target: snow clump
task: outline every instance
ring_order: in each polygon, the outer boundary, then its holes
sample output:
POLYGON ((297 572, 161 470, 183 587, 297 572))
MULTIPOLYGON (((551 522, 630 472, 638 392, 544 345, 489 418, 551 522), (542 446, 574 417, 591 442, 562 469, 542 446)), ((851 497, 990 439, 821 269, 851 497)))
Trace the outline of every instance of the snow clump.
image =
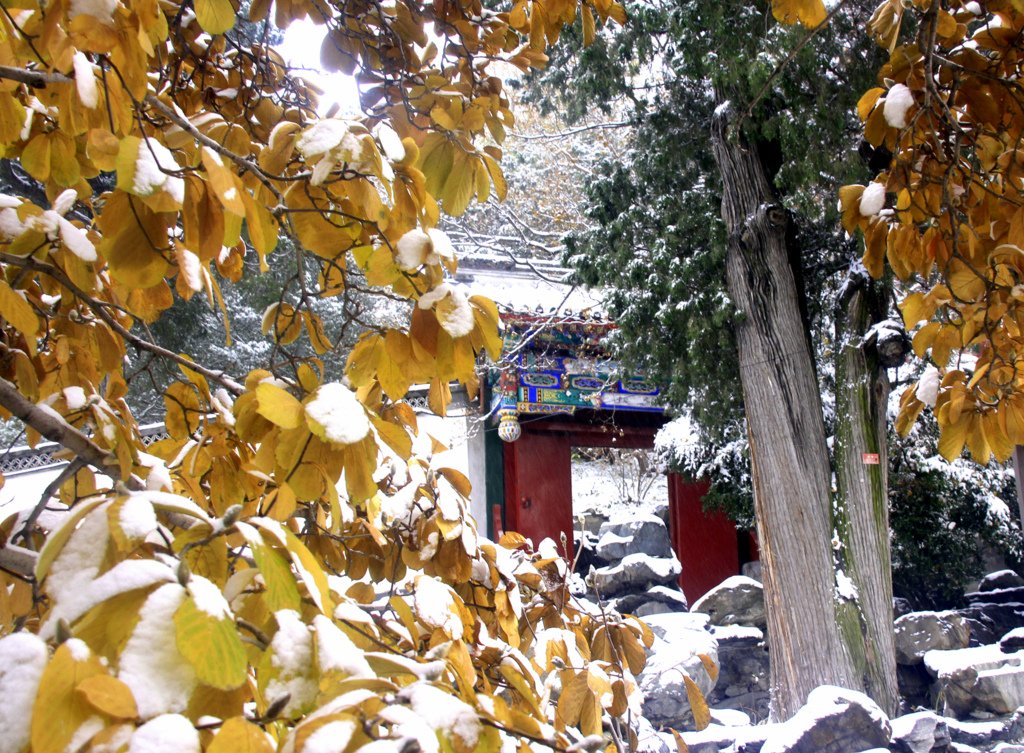
POLYGON ((40 680, 48 659, 47 645, 34 634, 22 632, 9 635, 0 640, 0 696, 5 700, 0 706, 0 728, 6 732, 0 738, 0 753, 20 753, 29 743, 32 710, 40 680))
POLYGON ((167 172, 179 171, 180 167, 173 155, 164 145, 152 138, 147 138, 140 141, 133 179, 132 192, 139 196, 149 196, 162 189, 178 203, 184 203, 184 180, 167 172))
POLYGON ((426 293, 418 300, 419 309, 428 309, 436 304, 435 314, 443 329, 454 338, 468 335, 473 329, 475 325, 472 307, 466 294, 460 289, 448 283, 442 283, 426 293))
POLYGON ((918 383, 917 392, 917 398, 926 405, 933 408, 936 404, 940 382, 939 373, 934 367, 929 366, 922 375, 918 383))
POLYGON ((77 51, 73 57, 73 64, 75 76, 75 81, 77 92, 81 101, 87 108, 92 109, 98 106, 98 91, 93 66, 83 51, 77 51))
POLYGON ((880 210, 884 207, 886 194, 885 187, 881 183, 873 182, 864 189, 859 205, 859 211, 862 216, 873 216, 878 214, 880 210))
POLYGON ((127 753, 197 753, 201 750, 199 734, 188 719, 178 714, 167 714, 155 718, 142 725, 132 736, 127 753))
POLYGON ((908 124, 907 114, 914 102, 913 94, 909 88, 903 84, 894 84, 884 99, 883 114, 887 123, 890 127, 902 129, 908 124))
POLYGON ((340 383, 334 382, 321 385, 310 402, 305 405, 305 415, 323 429, 323 438, 341 444, 352 444, 361 440, 370 432, 370 424, 363 406, 352 391, 340 383))

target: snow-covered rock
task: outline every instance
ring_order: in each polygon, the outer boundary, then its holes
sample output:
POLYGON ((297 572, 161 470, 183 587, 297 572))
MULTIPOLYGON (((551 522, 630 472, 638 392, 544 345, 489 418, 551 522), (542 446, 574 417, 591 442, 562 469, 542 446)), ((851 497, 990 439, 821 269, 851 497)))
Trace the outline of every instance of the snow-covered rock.
POLYGON ((708 614, 713 625, 743 625, 765 627, 766 623, 763 586, 759 582, 744 576, 732 576, 708 592, 692 605, 691 610, 708 614))
POLYGON ((1006 569, 990 573, 983 578, 978 586, 977 591, 982 592, 999 590, 1024 586, 1024 579, 1014 571, 1006 569))
POLYGON ((609 596, 631 591, 646 589, 653 586, 674 583, 681 572, 681 564, 675 556, 659 558, 640 553, 628 555, 616 564, 597 569, 590 575, 591 585, 603 595, 609 596))
POLYGON ((610 562, 619 560, 631 554, 642 553, 655 558, 668 558, 673 556, 670 537, 667 527, 662 519, 656 515, 648 513, 635 513, 627 517, 616 517, 601 525, 597 547, 597 555, 610 562))
POLYGON ((713 627, 711 631, 718 642, 718 654, 720 669, 719 678, 709 700, 717 708, 742 710, 761 721, 768 717, 769 705, 769 655, 763 633, 759 628, 730 625, 713 627))
POLYGON ((614 608, 621 613, 645 617, 656 614, 675 612, 687 612, 688 606, 685 595, 680 589, 667 586, 660 585, 652 587, 641 592, 627 594, 614 601, 614 608))
POLYGON ((1009 714, 1024 704, 1024 651, 1008 654, 1003 653, 997 644, 949 651, 928 651, 924 657, 924 665, 937 682, 937 696, 943 704, 943 715, 960 718, 973 714, 1009 714))
POLYGON ((1020 627, 1012 630, 1007 633, 1000 639, 999 644, 1001 650, 1005 653, 1013 653, 1024 649, 1024 627, 1020 627))
POLYGON ((934 749, 945 750, 951 741, 948 727, 944 718, 930 711, 922 711, 891 719, 893 748, 900 753, 928 753, 934 749))
POLYGON ((707 697, 715 684, 701 656, 705 656, 718 665, 717 641, 705 628, 706 622, 701 616, 684 613, 654 615, 644 619, 656 637, 650 650, 648 663, 638 678, 640 688, 644 696, 643 713, 655 725, 683 726, 690 718, 690 707, 684 678, 689 677, 707 697))
POLYGON ((946 650, 967 648, 969 644, 970 632, 967 624, 963 616, 954 611, 936 612, 924 611, 910 613, 898 618, 894 625, 896 660, 899 664, 909 665, 921 663, 926 652, 933 650, 946 650))
POLYGON ((876 748, 888 748, 891 735, 891 723, 883 711, 869 698, 862 693, 832 686, 819 686, 808 695, 807 703, 788 721, 778 726, 768 737, 761 749, 761 753, 856 753, 876 748))

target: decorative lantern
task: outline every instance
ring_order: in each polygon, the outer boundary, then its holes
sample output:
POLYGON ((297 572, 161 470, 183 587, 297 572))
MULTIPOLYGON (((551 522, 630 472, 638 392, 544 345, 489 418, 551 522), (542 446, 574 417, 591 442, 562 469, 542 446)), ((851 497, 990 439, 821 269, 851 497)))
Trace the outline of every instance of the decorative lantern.
POLYGON ((499 418, 498 435, 501 440, 509 443, 514 442, 520 438, 521 434, 521 427, 515 410, 511 409, 505 409, 498 412, 499 418))

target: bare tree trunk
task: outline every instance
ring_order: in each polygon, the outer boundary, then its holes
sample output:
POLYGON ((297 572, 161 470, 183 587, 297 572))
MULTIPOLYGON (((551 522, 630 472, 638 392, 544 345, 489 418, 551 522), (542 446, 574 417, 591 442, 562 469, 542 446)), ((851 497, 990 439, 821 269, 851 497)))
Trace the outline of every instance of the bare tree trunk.
POLYGON ((1014 449, 1013 460, 1019 517, 1022 530, 1024 530, 1024 446, 1020 445, 1016 445, 1014 449))
POLYGON ((855 599, 841 601, 838 613, 840 627, 868 693, 890 716, 896 713, 899 704, 893 631, 891 559, 888 510, 886 414, 890 388, 885 368, 874 345, 864 340, 869 327, 880 318, 869 277, 852 271, 836 306, 836 431, 834 449, 838 492, 834 523, 842 546, 837 553, 840 565, 856 589, 855 599))
POLYGON ((726 270, 728 289, 741 317, 737 327, 739 360, 750 449, 755 508, 764 579, 770 652, 773 716, 789 718, 804 703, 810 690, 824 683, 859 689, 863 687, 837 623, 830 506, 831 474, 819 393, 786 240, 788 214, 777 202, 758 153, 728 136, 729 107, 725 104, 716 111, 713 127, 713 150, 723 183, 722 216, 729 235, 726 270))

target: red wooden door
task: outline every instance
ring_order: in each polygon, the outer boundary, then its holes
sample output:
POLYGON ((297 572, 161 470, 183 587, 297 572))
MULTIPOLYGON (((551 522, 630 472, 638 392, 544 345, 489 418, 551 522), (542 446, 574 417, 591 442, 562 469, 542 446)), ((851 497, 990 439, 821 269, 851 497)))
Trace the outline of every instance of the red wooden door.
POLYGON ((687 482, 676 474, 669 474, 670 526, 672 545, 682 564, 682 572, 678 581, 691 604, 726 578, 739 572, 739 554, 736 526, 721 512, 705 513, 702 507, 702 499, 709 486, 707 482, 687 482))
POLYGON ((571 447, 568 437, 558 432, 531 432, 525 428, 519 440, 505 445, 505 530, 516 531, 531 539, 536 547, 545 538, 552 538, 560 552, 571 560, 574 552, 573 535, 571 473, 571 447), (568 546, 568 552, 561 550, 560 535, 564 532, 568 546))

